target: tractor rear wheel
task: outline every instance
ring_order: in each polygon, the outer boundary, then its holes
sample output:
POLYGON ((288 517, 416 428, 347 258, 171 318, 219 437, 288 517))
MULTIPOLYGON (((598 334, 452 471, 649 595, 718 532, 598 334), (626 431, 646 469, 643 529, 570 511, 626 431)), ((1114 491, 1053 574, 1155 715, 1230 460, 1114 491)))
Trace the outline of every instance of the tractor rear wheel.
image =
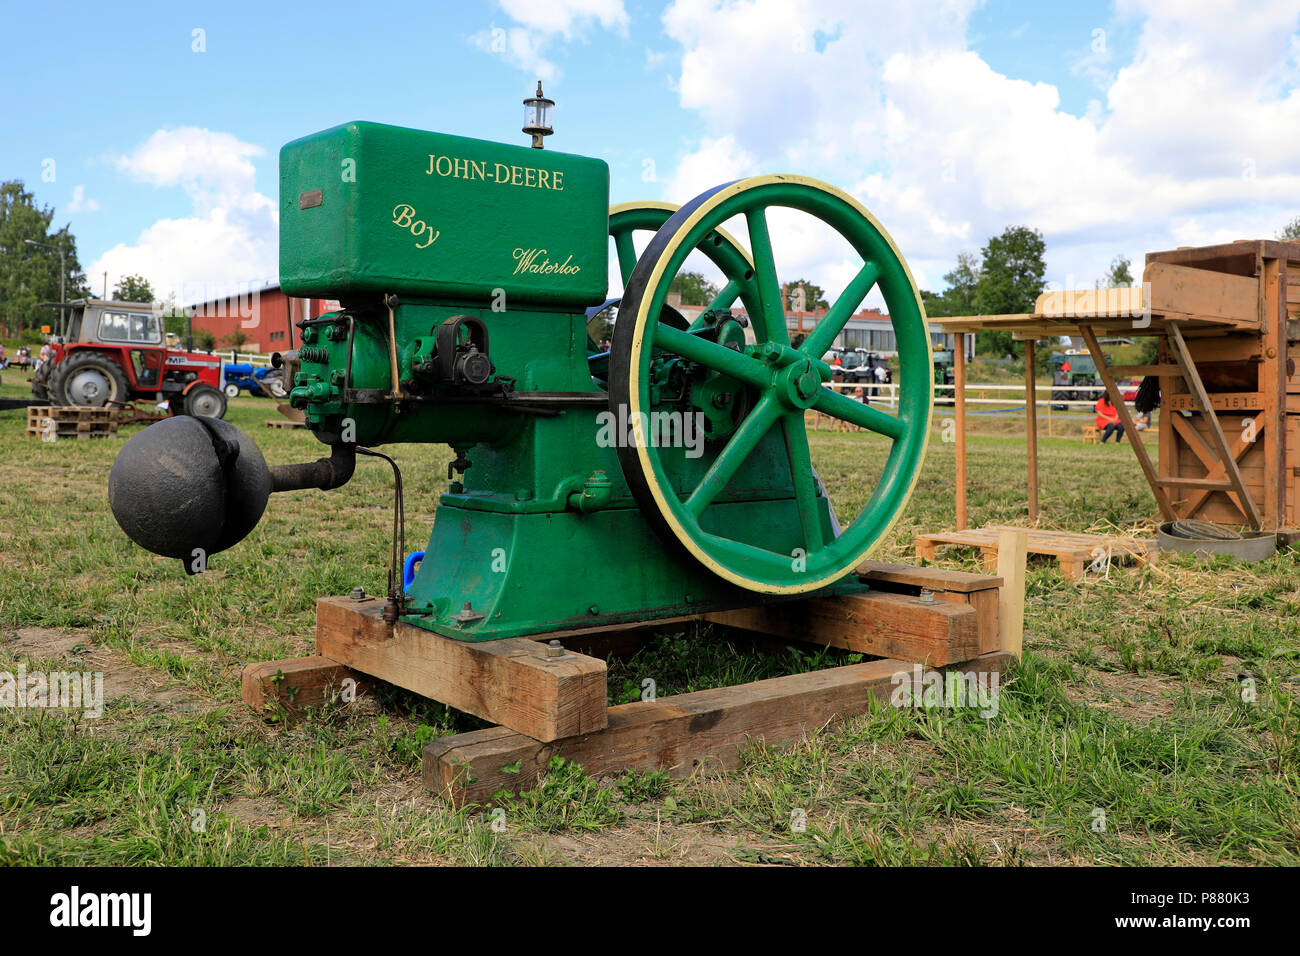
POLYGON ((76 351, 57 364, 48 378, 48 398, 53 404, 76 406, 103 406, 110 402, 124 402, 128 399, 129 385, 121 367, 108 354, 92 351, 76 351))
POLYGON ((183 403, 184 413, 191 416, 198 417, 224 418, 227 407, 226 397, 217 389, 208 385, 199 385, 188 392, 184 397, 183 403))

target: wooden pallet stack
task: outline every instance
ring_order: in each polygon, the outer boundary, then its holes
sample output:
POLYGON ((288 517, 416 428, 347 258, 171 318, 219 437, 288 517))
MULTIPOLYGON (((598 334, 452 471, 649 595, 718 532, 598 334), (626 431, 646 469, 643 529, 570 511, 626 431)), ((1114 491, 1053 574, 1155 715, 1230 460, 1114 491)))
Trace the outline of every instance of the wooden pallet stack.
POLYGON ((116 409, 96 406, 29 406, 26 434, 50 441, 65 438, 86 439, 115 436, 117 432, 118 418, 116 409))
POLYGON ((1001 673, 1020 652, 1024 589, 1024 536, 1012 533, 1000 552, 999 576, 871 562, 858 570, 871 591, 850 596, 810 598, 662 620, 610 625, 479 643, 460 642, 402 622, 389 627, 381 618, 382 598, 327 597, 318 601, 315 656, 247 665, 243 677, 243 700, 261 715, 287 718, 337 698, 345 683, 358 692, 379 681, 399 686, 499 725, 432 741, 423 752, 423 781, 428 788, 456 804, 487 802, 498 789, 528 789, 556 754, 575 761, 593 774, 662 768, 681 778, 704 768, 734 769, 744 748, 759 740, 776 747, 887 700, 916 664, 934 671, 956 670, 973 675, 1001 673), (849 649, 873 658, 864 662, 733 686, 608 706, 605 656, 630 654, 655 634, 701 621, 725 627, 740 639, 804 643, 849 649))

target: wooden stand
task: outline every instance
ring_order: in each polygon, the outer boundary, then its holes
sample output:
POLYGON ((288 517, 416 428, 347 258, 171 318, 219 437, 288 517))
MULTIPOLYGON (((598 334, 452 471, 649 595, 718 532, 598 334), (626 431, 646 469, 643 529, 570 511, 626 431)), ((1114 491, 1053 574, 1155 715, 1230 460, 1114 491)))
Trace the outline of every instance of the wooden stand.
POLYGON ((501 725, 433 741, 424 749, 424 784, 455 803, 483 802, 500 788, 529 788, 556 753, 582 764, 591 773, 661 768, 683 777, 704 766, 734 768, 745 745, 759 739, 775 746, 870 707, 870 698, 886 699, 914 665, 1000 673, 1019 652, 1023 591, 1023 551, 1017 590, 1007 593, 1002 577, 870 562, 858 570, 872 592, 840 598, 815 598, 657 621, 598 627, 480 643, 459 642, 407 624, 385 625, 380 600, 331 597, 318 601, 316 657, 249 665, 244 674, 244 700, 262 715, 290 716, 330 700, 350 678, 361 688, 371 678, 400 686, 501 725), (607 707, 606 661, 583 652, 626 653, 658 630, 699 620, 790 640, 851 649, 882 659, 741 685, 607 707))

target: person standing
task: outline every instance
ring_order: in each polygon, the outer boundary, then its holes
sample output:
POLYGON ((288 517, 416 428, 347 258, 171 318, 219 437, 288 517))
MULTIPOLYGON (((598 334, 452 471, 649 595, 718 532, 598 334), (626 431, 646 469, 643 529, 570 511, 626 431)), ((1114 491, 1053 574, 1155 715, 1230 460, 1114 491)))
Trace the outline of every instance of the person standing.
POLYGON ((1108 394, 1104 394, 1094 405, 1094 410, 1097 414, 1095 421, 1095 426, 1101 435, 1100 442, 1104 444, 1113 433, 1116 437, 1117 444, 1123 439, 1123 428, 1116 408, 1111 402, 1108 394))

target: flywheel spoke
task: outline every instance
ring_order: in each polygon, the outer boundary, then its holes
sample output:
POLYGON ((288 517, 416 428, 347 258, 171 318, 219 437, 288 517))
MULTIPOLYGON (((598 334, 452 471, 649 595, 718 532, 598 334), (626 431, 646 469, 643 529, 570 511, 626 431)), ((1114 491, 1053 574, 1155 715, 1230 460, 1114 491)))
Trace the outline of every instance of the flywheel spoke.
POLYGON ((747 210, 746 215, 755 269, 755 275, 762 311, 762 328, 755 330, 765 332, 768 340, 781 345, 789 345, 789 338, 785 320, 785 315, 764 206, 747 210))
POLYGON ((700 483, 687 499, 685 505, 689 512, 697 518, 702 514, 722 491, 746 459, 753 451, 780 415, 780 404, 771 394, 764 396, 737 428, 705 474, 700 483))
POLYGON ((819 360, 832 345, 852 315, 856 311, 881 274, 879 268, 874 262, 866 262, 800 347, 805 354, 819 360))
POLYGON ((820 549, 823 543, 820 515, 817 503, 816 486, 808 443, 803 410, 799 409, 783 416, 782 421, 786 447, 791 469, 797 509, 803 531, 806 551, 810 554, 820 549))
POLYGON ((625 288, 635 266, 637 258, 631 229, 627 229, 614 234, 615 245, 622 282, 625 288))
POLYGON ((823 386, 814 403, 813 408, 828 415, 873 432, 898 440, 903 436, 905 427, 902 419, 879 410, 872 406, 855 400, 823 386))
POLYGON ((660 323, 655 327, 653 345, 758 388, 768 388, 771 384, 771 373, 765 366, 749 356, 699 335, 660 323))

